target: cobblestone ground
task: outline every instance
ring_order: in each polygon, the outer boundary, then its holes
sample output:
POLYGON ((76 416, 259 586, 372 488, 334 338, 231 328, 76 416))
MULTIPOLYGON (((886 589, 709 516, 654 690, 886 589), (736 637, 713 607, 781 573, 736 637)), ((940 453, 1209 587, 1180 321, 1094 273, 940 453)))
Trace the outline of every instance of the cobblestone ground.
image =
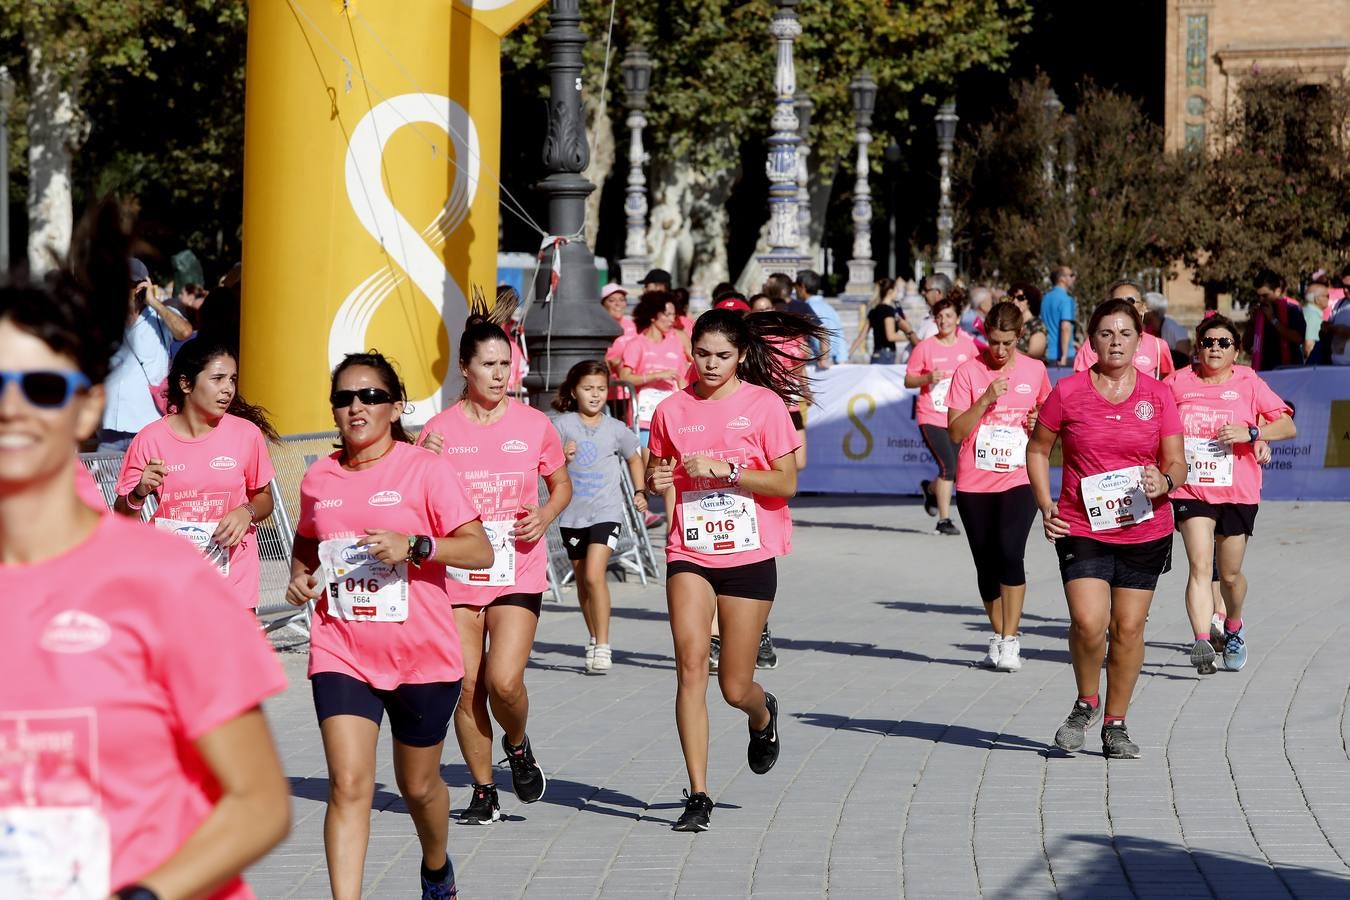
MULTIPOLYGON (((780 564, 780 596, 770 619, 782 664, 761 679, 781 700, 783 755, 771 774, 755 777, 745 765, 746 722, 710 689, 712 830, 699 836, 671 832, 686 781, 673 723, 674 672, 661 586, 615 585, 614 670, 605 678, 582 675, 583 624, 575 605, 546 607, 527 678, 531 701, 530 736, 550 783, 543 801, 526 807, 515 800, 505 768, 497 773, 506 821, 492 827, 452 826, 451 849, 464 898, 803 897, 1326 898, 1350 898, 1350 767, 1345 710, 1350 677, 1350 566, 1345 559, 1350 504, 1265 503, 1247 562, 1249 663, 1243 672, 1198 677, 1188 663, 1190 636, 1183 609, 1184 561, 1161 581, 1148 626, 1145 667, 1128 719, 1144 758, 1107 764, 1091 731, 1086 752, 1070 758, 1049 745, 1075 694, 1065 638, 1067 619, 1051 548, 1033 531, 1022 672, 1002 675, 972 667, 988 639, 965 540, 931 534, 933 521, 909 501, 805 497, 795 503, 795 552, 780 564)), ((289 840, 250 873, 261 898, 327 898, 322 839, 326 772, 300 652, 284 655, 292 687, 268 707, 293 788, 295 825, 289 840)), ((383 735, 366 878, 369 897, 416 897, 419 847, 394 781, 383 735)), ((469 779, 451 735, 442 768, 456 812, 466 804, 469 779)))

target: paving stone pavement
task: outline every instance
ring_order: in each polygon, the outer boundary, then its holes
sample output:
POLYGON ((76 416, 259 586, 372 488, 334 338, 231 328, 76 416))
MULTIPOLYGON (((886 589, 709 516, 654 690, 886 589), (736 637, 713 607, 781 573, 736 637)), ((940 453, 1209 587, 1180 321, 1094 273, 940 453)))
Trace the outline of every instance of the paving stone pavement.
MULTIPOLYGON (((545 607, 527 679, 531 702, 530 736, 550 783, 541 803, 518 804, 505 768, 496 775, 507 821, 488 827, 451 826, 451 850, 463 898, 829 897, 990 898, 1350 898, 1350 728, 1344 716, 1350 680, 1350 567, 1344 555, 1350 504, 1266 503, 1247 559, 1249 662, 1245 670, 1199 678, 1188 663, 1184 550, 1176 538, 1177 565, 1161 582, 1147 630, 1146 663, 1128 719, 1144 758, 1107 764, 1093 729, 1084 753, 1069 757, 1047 746, 1075 696, 1065 637, 1067 618, 1051 547, 1033 530, 1021 673, 999 674, 972 667, 988 640, 966 542, 932 534, 933 521, 911 500, 811 497, 794 500, 795 552, 780 563, 780 595, 770 619, 781 665, 760 678, 780 699, 782 756, 768 776, 750 774, 745 762, 746 724, 710 687, 712 830, 699 836, 671 832, 686 781, 673 722, 674 670, 662 587, 616 584, 612 674, 587 678, 580 667, 585 630, 575 604, 545 607)), ((292 687, 267 706, 295 796, 291 837, 248 875, 260 898, 327 898, 322 838, 326 772, 301 652, 283 654, 292 687)), ((387 730, 382 738, 365 889, 373 898, 417 897, 418 844, 392 778, 387 730)), ((469 779, 451 735, 442 767, 456 812, 467 803, 469 779)))

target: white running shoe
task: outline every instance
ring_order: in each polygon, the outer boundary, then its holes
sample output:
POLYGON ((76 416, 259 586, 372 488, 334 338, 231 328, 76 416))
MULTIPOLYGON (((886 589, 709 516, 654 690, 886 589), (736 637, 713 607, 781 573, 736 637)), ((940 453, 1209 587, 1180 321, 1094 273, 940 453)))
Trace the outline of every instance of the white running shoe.
POLYGON ((592 635, 588 640, 585 650, 585 669, 588 673, 593 670, 596 647, 596 643, 595 639, 592 635))
POLYGON ((1002 639, 999 635, 990 638, 986 656, 979 661, 978 666, 982 668, 991 669, 997 668, 1000 656, 1000 650, 1002 639))
POLYGON ((1022 660, 1020 656, 1020 639, 1016 636, 1004 638, 999 645, 999 655, 996 667, 998 671, 1013 672, 1019 671, 1022 666, 1022 660))
POLYGON ((612 667, 612 654, 610 645, 606 644, 602 645, 597 644, 594 649, 594 656, 588 671, 593 674, 603 675, 612 667))

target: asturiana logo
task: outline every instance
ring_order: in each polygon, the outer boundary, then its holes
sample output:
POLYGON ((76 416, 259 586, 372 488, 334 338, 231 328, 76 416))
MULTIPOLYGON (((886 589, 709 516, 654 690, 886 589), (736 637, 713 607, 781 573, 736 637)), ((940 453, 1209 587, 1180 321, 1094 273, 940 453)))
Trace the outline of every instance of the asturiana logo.
POLYGON ((752 423, 748 417, 742 415, 735 418, 727 423, 726 427, 730 429, 743 430, 751 427, 752 423))
POLYGON ((71 654, 88 652, 98 649, 108 643, 112 634, 110 626, 103 620, 89 613, 78 610, 67 610, 56 614, 49 622, 40 637, 40 646, 49 652, 71 654))
POLYGON ((1238 392, 1231 390, 1223 391, 1220 396, 1224 401, 1234 401, 1238 400, 1240 396, 1238 392))
POLYGON ((379 491, 368 499, 369 506, 384 507, 396 505, 402 502, 402 497, 399 492, 392 490, 379 491))
POLYGON ((1104 491, 1118 491, 1126 489, 1131 485, 1132 481, 1130 477, 1122 473, 1117 473, 1103 476, 1098 483, 1100 489, 1104 491))
POLYGON ((1155 409, 1152 403, 1146 400, 1140 400, 1134 408, 1134 413, 1139 420, 1144 421, 1149 421, 1155 416, 1155 409))
POLYGON ((364 547, 350 546, 342 550, 341 557, 344 563, 354 567, 358 567, 370 561, 371 558, 368 549, 364 547))
POLYGON ((1014 389, 1016 393, 1023 394, 1030 394, 1033 390, 1032 386, 1028 383, 1019 383, 1014 389))
POLYGON ((727 494, 716 493, 703 498, 698 505, 703 509, 710 512, 720 512, 728 509, 735 505, 737 499, 727 494))
POLYGON ((227 456, 217 456, 211 460, 209 464, 211 468, 218 470, 230 470, 236 468, 237 462, 234 458, 227 456))
POLYGON ((524 442, 515 439, 504 442, 501 446, 501 451, 511 453, 522 453, 528 451, 528 445, 524 442))

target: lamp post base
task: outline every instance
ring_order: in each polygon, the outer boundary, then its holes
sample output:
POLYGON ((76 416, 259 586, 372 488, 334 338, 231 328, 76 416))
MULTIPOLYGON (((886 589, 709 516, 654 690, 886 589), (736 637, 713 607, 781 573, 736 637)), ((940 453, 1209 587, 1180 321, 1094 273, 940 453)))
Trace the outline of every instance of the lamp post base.
POLYGON ((849 278, 844 293, 851 296, 864 296, 869 297, 874 289, 875 262, 870 259, 852 259, 847 262, 849 278))
POLYGON ((813 260, 808 256, 804 256, 796 248, 774 248, 769 253, 756 257, 766 276, 772 274, 784 274, 795 281, 798 272, 810 268, 813 260))

